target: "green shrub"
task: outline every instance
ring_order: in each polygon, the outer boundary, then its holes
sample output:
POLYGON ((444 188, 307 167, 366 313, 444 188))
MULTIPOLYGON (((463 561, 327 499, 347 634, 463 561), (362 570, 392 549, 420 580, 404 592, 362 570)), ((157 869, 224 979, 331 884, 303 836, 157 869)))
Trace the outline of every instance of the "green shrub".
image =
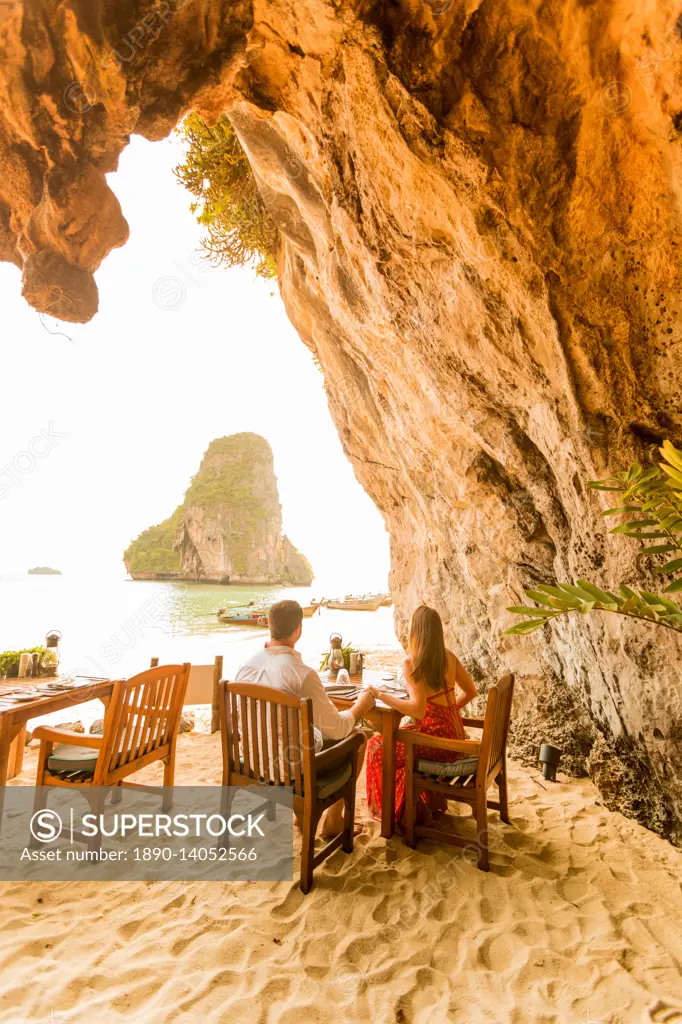
POLYGON ((45 646, 38 646, 31 648, 26 648, 14 651, 6 651, 0 654, 0 677, 14 678, 18 676, 19 665, 20 661, 20 655, 24 653, 38 653, 41 660, 46 651, 45 646))
POLYGON ((258 276, 269 278, 277 276, 275 258, 277 229, 263 201, 251 167, 228 118, 223 114, 214 126, 207 125, 197 113, 191 113, 184 121, 178 131, 187 148, 185 161, 175 168, 177 178, 197 200, 190 207, 192 213, 198 214, 196 221, 208 230, 202 242, 207 258, 214 265, 236 266, 253 265, 258 276))
POLYGON ((180 520, 181 505, 170 518, 159 525, 148 528, 128 547, 124 554, 124 562, 128 571, 132 574, 147 572, 154 573, 177 572, 180 568, 180 555, 173 548, 180 520))

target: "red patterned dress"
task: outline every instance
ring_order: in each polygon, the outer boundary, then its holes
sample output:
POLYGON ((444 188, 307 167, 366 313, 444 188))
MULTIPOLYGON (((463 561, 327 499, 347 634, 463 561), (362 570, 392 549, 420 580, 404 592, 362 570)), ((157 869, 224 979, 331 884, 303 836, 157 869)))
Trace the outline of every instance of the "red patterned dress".
MULTIPOLYGON (((460 713, 456 706, 450 689, 446 688, 428 698, 424 718, 415 724, 406 727, 410 730, 450 739, 466 739, 460 713), (446 695, 447 705, 436 703, 433 698, 446 695)), ((379 819, 382 800, 382 737, 376 734, 368 741, 366 763, 366 787, 368 804, 374 817, 379 819)), ((401 743, 396 743, 396 821, 400 820, 403 812, 405 793, 405 746, 401 743)), ((420 746, 415 746, 415 757, 441 762, 454 762, 469 756, 458 752, 420 746)), ((421 798, 432 811, 444 810, 446 801, 437 794, 422 793, 421 798)))

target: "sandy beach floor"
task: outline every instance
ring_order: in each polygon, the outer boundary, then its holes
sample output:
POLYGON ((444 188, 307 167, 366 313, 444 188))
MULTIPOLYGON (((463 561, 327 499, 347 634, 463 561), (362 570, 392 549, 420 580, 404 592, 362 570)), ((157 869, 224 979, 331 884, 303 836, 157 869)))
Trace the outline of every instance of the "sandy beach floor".
MULTIPOLYGON (((71 883, 5 883, 0 885, 0 1021, 15 1024, 82 1022, 256 1022, 284 1024, 375 1022, 382 1024, 588 1022, 682 1022, 682 853, 635 823, 603 808, 590 781, 561 778, 556 785, 543 782, 538 773, 512 765, 510 785, 512 826, 504 826, 491 811, 491 872, 478 872, 471 854, 424 841, 412 852, 397 835, 386 843, 367 811, 362 777, 358 814, 366 827, 351 856, 338 851, 316 872, 314 888, 306 898, 295 884, 71 883)), ((213 785, 220 781, 220 737, 197 732, 180 736, 176 781, 213 785)), ((36 746, 28 749, 23 775, 12 784, 31 785, 35 777, 36 746)), ((462 810, 461 830, 471 829, 468 812, 462 810)))

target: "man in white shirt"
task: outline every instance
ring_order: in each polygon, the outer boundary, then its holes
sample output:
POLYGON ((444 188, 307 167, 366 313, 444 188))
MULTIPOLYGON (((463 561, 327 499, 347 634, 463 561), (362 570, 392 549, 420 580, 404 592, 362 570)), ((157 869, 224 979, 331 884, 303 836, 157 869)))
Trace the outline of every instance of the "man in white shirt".
MULTIPOLYGON (((274 688, 301 699, 310 698, 312 702, 316 752, 345 738, 361 723, 363 715, 374 706, 374 698, 369 692, 362 693, 352 708, 339 712, 332 703, 317 672, 305 664, 295 647, 302 634, 303 613, 299 602, 285 599, 273 605, 268 612, 270 639, 261 650, 240 667, 235 678, 236 682, 257 684, 274 688)), ((323 833, 331 837, 343 831, 343 800, 339 801, 327 810, 323 825, 323 833)), ((360 773, 364 758, 365 743, 358 751, 357 779, 360 773)))

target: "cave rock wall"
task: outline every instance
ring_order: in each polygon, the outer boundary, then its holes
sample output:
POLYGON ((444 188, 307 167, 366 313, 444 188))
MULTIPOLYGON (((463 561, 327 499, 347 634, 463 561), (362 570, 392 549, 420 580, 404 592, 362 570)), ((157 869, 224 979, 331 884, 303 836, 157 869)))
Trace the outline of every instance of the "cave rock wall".
POLYGON ((104 178, 133 132, 161 139, 192 106, 210 118, 229 111, 280 231, 279 284, 290 318, 324 370, 331 412, 357 476, 382 512, 390 532, 397 629, 404 638, 411 609, 423 599, 440 609, 450 641, 484 688, 505 666, 517 672, 514 749, 531 760, 541 738, 564 747, 567 767, 592 773, 609 802, 675 839, 682 829, 682 714, 679 673, 680 644, 646 626, 598 616, 564 620, 525 640, 501 635, 524 586, 585 575, 608 585, 622 577, 652 583, 628 542, 606 538, 600 497, 586 490, 587 481, 617 468, 666 436, 680 443, 680 181, 682 177, 682 34, 672 3, 497 0, 398 0, 394 2, 163 0, 157 3, 35 0, 0 8, 0 256, 22 267, 24 295, 37 308, 71 320, 87 320, 98 308, 93 272, 111 249, 126 242, 126 221, 104 178))

